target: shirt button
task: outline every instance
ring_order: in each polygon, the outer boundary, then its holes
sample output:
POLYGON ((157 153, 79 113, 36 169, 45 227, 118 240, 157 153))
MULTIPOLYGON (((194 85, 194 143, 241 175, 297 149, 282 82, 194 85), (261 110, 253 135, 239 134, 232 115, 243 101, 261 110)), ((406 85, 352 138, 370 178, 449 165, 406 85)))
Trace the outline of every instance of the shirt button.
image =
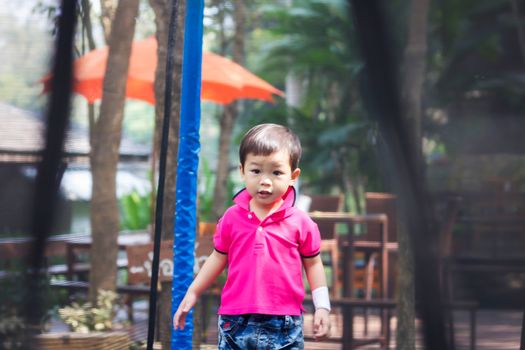
POLYGON ((252 219, 252 214, 248 214, 248 219, 252 219))
POLYGON ((260 232, 263 231, 263 227, 259 226, 257 230, 260 232))

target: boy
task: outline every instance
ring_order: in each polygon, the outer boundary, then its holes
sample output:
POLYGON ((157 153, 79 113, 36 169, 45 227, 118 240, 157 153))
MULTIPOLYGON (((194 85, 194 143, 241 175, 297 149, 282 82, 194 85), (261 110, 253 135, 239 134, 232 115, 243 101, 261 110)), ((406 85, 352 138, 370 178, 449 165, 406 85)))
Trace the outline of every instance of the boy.
POLYGON ((219 309, 219 349, 281 349, 304 349, 302 318, 304 291, 302 277, 303 265, 311 288, 315 307, 314 322, 314 335, 317 340, 327 336, 330 325, 329 317, 330 305, 323 266, 320 256, 320 236, 317 226, 305 213, 294 207, 295 193, 293 185, 301 173, 298 165, 301 154, 301 146, 298 137, 284 126, 273 124, 262 124, 254 127, 245 134, 240 144, 240 172, 246 187, 234 197, 235 204, 227 210, 218 223, 214 237, 214 250, 189 288, 173 318, 174 329, 184 328, 186 315, 195 304, 199 296, 228 265, 228 275, 221 297, 221 305, 219 309))

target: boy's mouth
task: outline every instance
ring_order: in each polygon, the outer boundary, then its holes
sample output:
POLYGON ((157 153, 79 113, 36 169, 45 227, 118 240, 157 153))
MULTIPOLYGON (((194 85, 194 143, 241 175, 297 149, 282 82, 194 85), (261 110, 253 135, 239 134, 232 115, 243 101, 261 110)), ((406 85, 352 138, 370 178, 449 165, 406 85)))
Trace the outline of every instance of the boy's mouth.
POLYGON ((271 191, 265 190, 260 190, 262 191, 258 191, 258 195, 265 197, 269 196, 273 193, 271 191))

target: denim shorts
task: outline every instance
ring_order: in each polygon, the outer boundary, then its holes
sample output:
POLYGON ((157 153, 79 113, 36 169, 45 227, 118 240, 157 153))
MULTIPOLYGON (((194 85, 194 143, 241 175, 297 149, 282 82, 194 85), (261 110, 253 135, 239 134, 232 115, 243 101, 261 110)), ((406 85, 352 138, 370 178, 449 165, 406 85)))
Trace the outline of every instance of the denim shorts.
POLYGON ((304 350, 303 323, 303 316, 285 316, 250 314, 246 315, 220 315, 218 323, 219 328, 218 337, 218 350, 247 350, 251 349, 264 350, 276 350, 280 349, 293 350, 304 350))

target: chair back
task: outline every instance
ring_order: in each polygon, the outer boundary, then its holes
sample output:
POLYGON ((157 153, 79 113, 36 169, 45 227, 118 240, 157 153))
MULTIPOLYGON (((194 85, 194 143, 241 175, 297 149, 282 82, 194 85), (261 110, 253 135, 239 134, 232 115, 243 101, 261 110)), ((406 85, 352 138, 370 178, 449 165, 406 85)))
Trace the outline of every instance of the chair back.
MULTIPOLYGON (((309 211, 333 212, 337 212, 342 211, 343 205, 343 195, 311 195, 311 202, 309 211)), ((336 224, 329 223, 325 222, 317 222, 321 235, 321 239, 335 239, 336 235, 336 224)))
MULTIPOLYGON (((397 223, 396 195, 389 193, 382 193, 369 192, 365 193, 366 207, 366 214, 386 214, 388 219, 388 242, 397 242, 397 223)), ((367 224, 367 233, 362 239, 372 241, 379 241, 381 238, 380 224, 367 224)))
POLYGON ((213 237, 215 232, 217 223, 215 222, 199 222, 199 231, 196 242, 195 249, 195 257, 200 269, 208 257, 212 253, 214 249, 213 237))
MULTIPOLYGON (((126 246, 126 251, 128 263, 128 284, 131 285, 149 284, 150 282, 152 270, 154 243, 148 243, 146 244, 139 244, 126 246)), ((167 240, 161 242, 159 262, 159 281, 169 281, 172 279, 173 271, 173 240, 167 240)))
MULTIPOLYGON (((153 252, 154 246, 152 242, 145 244, 138 244, 126 246, 126 250, 128 262, 128 284, 132 285, 137 284, 150 284, 153 256, 153 252)), ((213 252, 213 235, 216 223, 207 223, 201 222, 199 225, 199 231, 195 241, 195 263, 201 268, 205 260, 213 252)), ((164 240, 161 242, 159 262, 159 281, 171 281, 173 273, 173 240, 164 240)), ((194 266, 195 270, 198 267, 194 266)))

